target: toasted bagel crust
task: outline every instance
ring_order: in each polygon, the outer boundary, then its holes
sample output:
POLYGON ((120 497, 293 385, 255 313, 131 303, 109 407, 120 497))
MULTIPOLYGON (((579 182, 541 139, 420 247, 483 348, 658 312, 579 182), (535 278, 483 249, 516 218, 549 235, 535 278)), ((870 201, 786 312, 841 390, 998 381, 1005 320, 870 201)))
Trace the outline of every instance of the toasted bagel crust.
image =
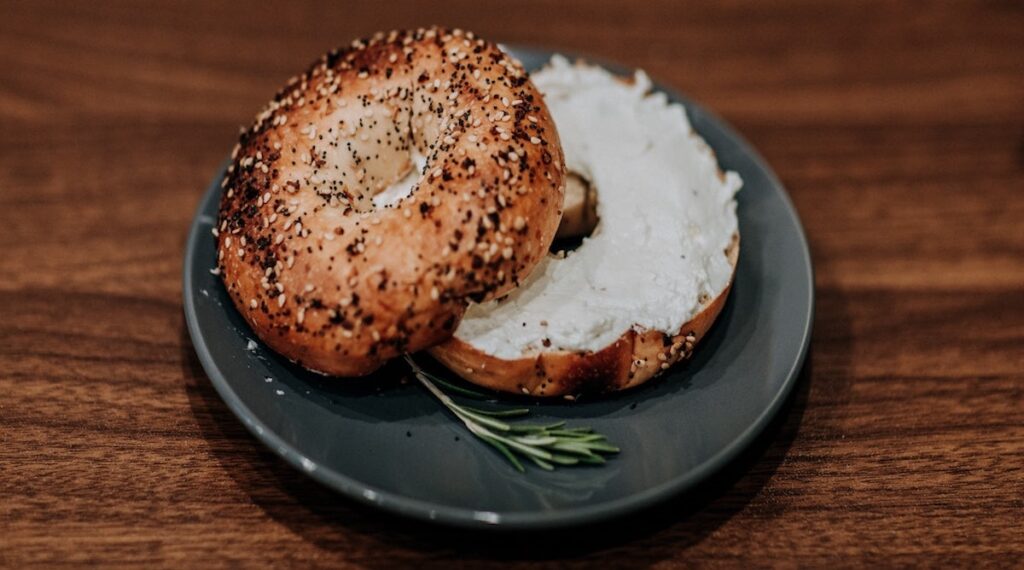
POLYGON ((420 350, 449 338, 469 302, 490 299, 515 287, 547 252, 561 215, 564 163, 557 134, 540 95, 521 66, 492 44, 457 30, 425 29, 377 35, 321 57, 305 74, 292 79, 241 137, 224 181, 218 226, 218 267, 231 298, 257 334, 272 349, 310 369, 337 376, 365 375, 396 355, 420 350), (426 165, 409 195, 387 205, 376 205, 372 197, 409 173, 413 151, 426 156, 426 165))
POLYGON ((698 313, 673 336, 654 330, 641 332, 631 329, 622 334, 618 339, 599 351, 587 352, 556 350, 539 352, 516 359, 504 359, 482 352, 470 344, 455 337, 430 349, 430 354, 465 380, 499 391, 545 397, 617 391, 635 387, 651 379, 678 362, 690 358, 696 345, 703 339, 724 306, 731 288, 739 253, 739 237, 737 233, 726 254, 734 272, 729 283, 719 295, 705 302, 698 313))

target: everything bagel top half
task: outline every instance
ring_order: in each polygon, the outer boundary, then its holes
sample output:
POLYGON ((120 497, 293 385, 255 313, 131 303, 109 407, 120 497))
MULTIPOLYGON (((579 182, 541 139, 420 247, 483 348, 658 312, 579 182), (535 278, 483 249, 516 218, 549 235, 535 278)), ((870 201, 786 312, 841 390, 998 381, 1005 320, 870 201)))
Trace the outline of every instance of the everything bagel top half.
POLYGON ((241 137, 224 181, 218 225, 218 268, 233 301, 262 340, 280 354, 317 372, 345 376, 366 375, 394 356, 431 346, 451 336, 469 302, 492 299, 514 288, 546 254, 561 216, 564 164, 557 132, 541 97, 523 68, 495 45, 458 30, 424 29, 375 35, 324 56, 304 74, 289 81, 241 137))

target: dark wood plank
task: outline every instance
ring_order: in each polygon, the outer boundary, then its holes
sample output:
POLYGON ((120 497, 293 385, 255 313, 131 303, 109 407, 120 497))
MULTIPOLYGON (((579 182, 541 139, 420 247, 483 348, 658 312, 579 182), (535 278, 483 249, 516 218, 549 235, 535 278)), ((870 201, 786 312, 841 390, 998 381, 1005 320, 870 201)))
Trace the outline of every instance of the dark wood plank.
POLYGON ((1024 560, 1024 152, 1024 9, 1018 2, 733 2, 708 4, 529 1, 502 7, 465 2, 296 3, 273 10, 244 3, 0 2, 0 471, 0 566, 110 565, 487 566, 504 562, 631 566, 664 565, 1015 565, 1024 560), (496 39, 580 52, 647 69, 660 81, 685 91, 731 121, 767 158, 790 190, 812 244, 819 298, 809 367, 785 417, 735 465, 696 493, 616 527, 543 539, 469 537, 395 520, 349 504, 295 473, 249 436, 217 397, 196 361, 182 321, 180 280, 183 240, 198 198, 243 125, 280 83, 328 48, 373 31, 436 22, 465 27, 496 39))

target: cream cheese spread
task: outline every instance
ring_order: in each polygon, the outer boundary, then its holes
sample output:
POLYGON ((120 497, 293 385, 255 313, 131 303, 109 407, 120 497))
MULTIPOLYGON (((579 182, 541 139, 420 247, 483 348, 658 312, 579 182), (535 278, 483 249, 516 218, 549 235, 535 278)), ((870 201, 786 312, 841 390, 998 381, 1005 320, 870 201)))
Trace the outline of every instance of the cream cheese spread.
POLYGON ((699 311, 703 299, 716 297, 730 281, 731 268, 725 253, 737 228, 735 194, 743 183, 735 172, 720 173, 715 157, 703 140, 693 131, 682 106, 669 102, 663 93, 652 93, 650 79, 638 71, 630 84, 599 67, 572 63, 556 55, 547 67, 531 77, 544 96, 560 136, 568 170, 590 181, 597 191, 599 224, 577 249, 562 257, 552 255, 542 262, 518 288, 501 300, 470 306, 454 336, 495 357, 513 359, 543 351, 595 351, 604 348, 631 328, 674 334, 699 311))

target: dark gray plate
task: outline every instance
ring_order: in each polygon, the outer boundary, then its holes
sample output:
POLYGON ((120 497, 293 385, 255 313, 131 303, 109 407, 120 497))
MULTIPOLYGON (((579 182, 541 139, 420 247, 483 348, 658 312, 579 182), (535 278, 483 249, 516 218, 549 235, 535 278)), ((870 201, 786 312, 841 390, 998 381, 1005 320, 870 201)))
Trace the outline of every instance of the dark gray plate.
MULTIPOLYGON (((350 498, 410 517, 460 526, 517 529, 554 528, 599 521, 653 504, 689 488, 713 474, 753 440, 777 412, 796 381, 810 339, 813 305, 813 276, 807 243, 795 212, 779 181, 752 148, 721 120, 679 95, 672 97, 685 104, 692 124, 716 152, 723 168, 740 172, 745 184, 738 196, 742 244, 735 284, 726 308, 693 360, 643 387, 617 396, 569 403, 530 402, 535 422, 559 421, 588 425, 605 434, 624 451, 604 466, 518 473, 487 445, 475 440, 418 385, 398 383, 405 371, 396 365, 367 380, 326 379, 297 368, 260 344, 230 301, 218 277, 209 273, 216 255, 210 230, 217 214, 220 174, 204 196, 190 231, 184 266, 184 308, 190 333, 202 365, 222 398, 253 434, 293 466, 350 498)), ((548 61, 549 53, 512 49, 530 70, 548 61)))

